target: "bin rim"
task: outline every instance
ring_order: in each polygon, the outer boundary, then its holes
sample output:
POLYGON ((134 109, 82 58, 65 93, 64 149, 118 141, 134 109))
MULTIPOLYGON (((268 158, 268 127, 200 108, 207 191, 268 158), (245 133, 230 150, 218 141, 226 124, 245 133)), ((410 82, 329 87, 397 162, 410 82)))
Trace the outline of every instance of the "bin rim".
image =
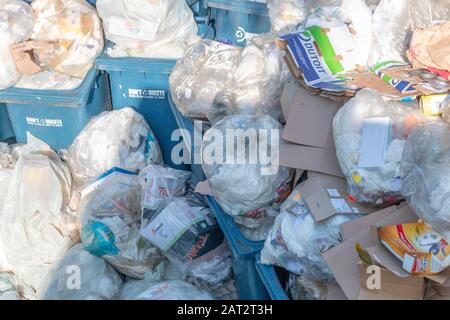
POLYGON ((260 258, 260 254, 258 254, 256 258, 256 264, 255 262, 256 269, 264 285, 272 300, 279 300, 283 301, 290 300, 280 282, 276 273, 275 269, 273 265, 268 265, 262 264, 260 258))
POLYGON ((258 2, 242 0, 208 0, 206 6, 212 8, 238 12, 243 13, 269 17, 268 9, 266 4, 258 2))
POLYGON ((100 73, 101 72, 93 67, 87 74, 81 84, 81 85, 74 89, 68 90, 58 90, 28 89, 13 87, 8 88, 0 91, 0 103, 13 104, 34 104, 38 103, 42 104, 69 107, 79 107, 87 104, 92 88, 94 90, 95 82, 100 73))

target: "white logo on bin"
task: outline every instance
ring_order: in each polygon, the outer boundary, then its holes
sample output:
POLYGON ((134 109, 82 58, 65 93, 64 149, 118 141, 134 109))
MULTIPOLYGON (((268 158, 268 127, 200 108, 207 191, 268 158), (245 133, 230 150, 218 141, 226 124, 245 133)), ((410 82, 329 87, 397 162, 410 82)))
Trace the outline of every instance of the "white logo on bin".
POLYGON ((30 117, 26 117, 26 121, 28 125, 34 126, 49 127, 63 127, 63 121, 60 119, 47 119, 30 117))
POLYGON ((128 95, 130 98, 143 99, 166 99, 166 91, 164 90, 141 89, 136 89, 130 88, 128 90, 128 95))
POLYGON ((246 32, 244 28, 240 27, 236 30, 236 31, 235 35, 237 39, 237 42, 242 42, 246 40, 246 32))

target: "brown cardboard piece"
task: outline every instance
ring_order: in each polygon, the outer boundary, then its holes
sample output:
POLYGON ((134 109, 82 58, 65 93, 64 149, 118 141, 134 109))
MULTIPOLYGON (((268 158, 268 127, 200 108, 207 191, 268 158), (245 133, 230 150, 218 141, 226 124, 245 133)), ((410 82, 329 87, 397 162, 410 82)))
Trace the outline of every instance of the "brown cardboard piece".
POLYGON ((373 212, 373 210, 368 209, 351 202, 348 198, 347 189, 347 184, 345 179, 329 175, 309 171, 307 180, 303 182, 299 189, 305 203, 308 207, 316 222, 321 222, 337 214, 351 214, 360 213, 360 214, 373 212))
POLYGON ((280 145, 280 165, 292 168, 314 171, 341 177, 343 177, 342 172, 337 160, 333 136, 332 123, 335 115, 342 104, 318 96, 314 96, 298 86, 295 82, 288 82, 284 88, 281 100, 284 114, 286 119, 286 125, 282 137, 285 142, 280 145))
POLYGON ((41 71, 41 69, 34 60, 33 54, 32 50, 39 44, 34 41, 29 41, 13 44, 11 47, 12 54, 17 68, 19 72, 25 75, 32 75, 37 73, 41 71))
MULTIPOLYGON (((405 278, 397 277, 391 269, 401 268, 400 262, 384 248, 379 239, 376 228, 366 228, 361 230, 354 236, 328 251, 323 255, 329 267, 348 299, 352 300, 359 299, 411 299, 412 295, 417 295, 417 299, 422 298, 416 293, 421 292, 422 284, 418 291, 403 289, 409 286, 406 282, 413 276, 409 276, 405 278), (389 277, 381 277, 381 287, 383 290, 377 292, 373 291, 365 290, 361 287, 361 277, 359 263, 360 259, 355 249, 357 243, 367 250, 371 249, 371 253, 376 255, 377 259, 384 259, 386 253, 387 260, 382 262, 383 272, 390 273, 389 277), (383 279, 389 280, 390 284, 385 284, 383 279), (380 256, 378 249, 385 254, 380 256), (394 290, 397 286, 400 290, 394 290)), ((409 206, 402 206, 397 208, 393 207, 393 212, 377 221, 374 225, 379 226, 383 226, 394 225, 403 223, 416 222, 418 218, 409 206)), ((425 288, 424 277, 414 277, 411 283, 415 287, 423 282, 423 288, 425 288)))

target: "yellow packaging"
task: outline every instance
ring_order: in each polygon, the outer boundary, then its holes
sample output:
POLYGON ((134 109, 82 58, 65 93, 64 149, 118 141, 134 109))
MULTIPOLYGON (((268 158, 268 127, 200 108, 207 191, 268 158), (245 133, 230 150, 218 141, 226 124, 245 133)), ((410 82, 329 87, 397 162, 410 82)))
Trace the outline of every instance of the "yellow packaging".
POLYGON ((381 241, 387 249, 403 262, 403 269, 414 275, 431 275, 438 274, 450 265, 450 246, 447 241, 427 224, 419 222, 419 223, 404 224, 395 226, 381 227, 378 230, 381 241))
POLYGON ((443 112, 442 106, 442 102, 450 95, 446 94, 433 94, 435 95, 422 96, 420 100, 420 105, 422 112, 425 116, 432 116, 441 115, 443 112))

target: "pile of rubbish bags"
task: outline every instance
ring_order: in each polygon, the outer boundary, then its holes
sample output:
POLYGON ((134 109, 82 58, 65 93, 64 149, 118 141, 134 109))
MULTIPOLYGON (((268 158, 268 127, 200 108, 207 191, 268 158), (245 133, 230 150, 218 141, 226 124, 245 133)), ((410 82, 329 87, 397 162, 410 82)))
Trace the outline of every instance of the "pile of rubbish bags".
POLYGON ((0 298, 5 299, 52 299, 75 300, 140 299, 237 299, 231 266, 231 254, 226 241, 211 211, 200 196, 195 194, 190 186, 191 173, 170 168, 162 164, 158 143, 144 118, 131 108, 102 113, 91 120, 66 152, 61 153, 64 160, 45 143, 29 134, 27 144, 15 145, 0 144, 0 185, 2 189, 0 200, 0 226, 2 230, 0 240, 0 298), (160 233, 153 233, 156 225, 160 233))

